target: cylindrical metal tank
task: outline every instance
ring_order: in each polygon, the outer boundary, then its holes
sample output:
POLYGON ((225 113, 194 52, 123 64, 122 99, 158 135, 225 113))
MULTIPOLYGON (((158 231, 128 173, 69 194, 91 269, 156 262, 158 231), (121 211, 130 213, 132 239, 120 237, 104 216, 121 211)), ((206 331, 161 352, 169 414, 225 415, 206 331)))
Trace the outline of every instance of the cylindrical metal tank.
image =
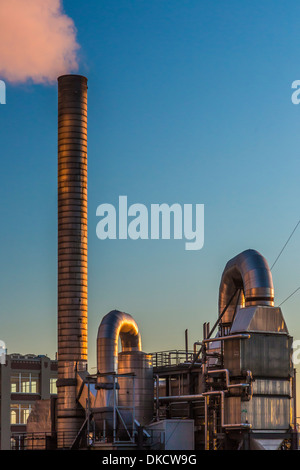
POLYGON ((153 418, 154 406, 153 375, 152 356, 141 351, 133 351, 131 352, 121 352, 118 356, 118 374, 129 374, 134 372, 134 377, 120 377, 119 382, 120 388, 118 394, 118 405, 121 407, 130 407, 134 406, 134 418, 142 425, 149 424, 153 418))
POLYGON ((76 370, 85 369, 87 361, 87 190, 87 81, 86 77, 75 75, 65 75, 58 78, 58 383, 58 415, 57 419, 58 447, 70 447, 82 423, 82 411, 76 402, 76 370))

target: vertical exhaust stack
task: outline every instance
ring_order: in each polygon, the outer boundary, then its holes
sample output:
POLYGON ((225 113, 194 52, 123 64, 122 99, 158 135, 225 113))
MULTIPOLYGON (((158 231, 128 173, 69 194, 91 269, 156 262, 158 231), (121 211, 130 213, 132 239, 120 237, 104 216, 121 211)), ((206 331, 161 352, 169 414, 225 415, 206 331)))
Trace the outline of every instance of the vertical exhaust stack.
POLYGON ((82 412, 76 401, 76 370, 81 370, 87 368, 87 213, 87 78, 77 75, 65 75, 58 78, 58 379, 57 384, 58 390, 57 427, 58 447, 70 447, 73 442, 82 423, 82 412))

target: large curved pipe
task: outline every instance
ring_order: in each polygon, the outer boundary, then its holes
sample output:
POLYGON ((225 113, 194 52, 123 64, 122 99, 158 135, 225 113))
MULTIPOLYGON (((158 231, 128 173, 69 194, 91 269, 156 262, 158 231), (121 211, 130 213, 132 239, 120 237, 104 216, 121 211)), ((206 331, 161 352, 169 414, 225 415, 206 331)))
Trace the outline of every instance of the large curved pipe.
POLYGON ((136 323, 132 316, 126 313, 114 310, 104 316, 98 330, 97 343, 97 368, 99 373, 108 373, 117 372, 118 350, 119 337, 121 341, 122 351, 141 351, 141 337, 136 323))
POLYGON ((94 406, 94 417, 96 422, 103 419, 102 409, 107 409, 113 405, 113 382, 114 384, 113 374, 118 372, 118 348, 119 338, 121 342, 122 351, 141 351, 141 337, 136 323, 132 316, 126 313, 114 310, 104 316, 98 329, 97 344, 97 370, 99 374, 106 374, 98 376, 97 383, 97 394, 94 406))
POLYGON ((238 299, 240 304, 245 307, 255 305, 265 305, 274 306, 274 291, 272 277, 270 269, 266 260, 257 250, 248 249, 230 260, 226 265, 221 278, 219 293, 219 315, 223 312, 229 302, 230 303, 222 319, 222 323, 231 323, 238 299), (236 294, 230 302, 230 300, 236 291, 236 294))

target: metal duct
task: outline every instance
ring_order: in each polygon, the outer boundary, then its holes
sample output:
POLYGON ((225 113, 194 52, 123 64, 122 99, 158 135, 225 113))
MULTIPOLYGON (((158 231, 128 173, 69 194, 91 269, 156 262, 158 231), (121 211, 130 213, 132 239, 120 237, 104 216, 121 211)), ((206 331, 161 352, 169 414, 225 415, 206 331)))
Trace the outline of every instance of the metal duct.
POLYGON ((99 373, 106 373, 117 372, 118 368, 118 342, 120 337, 123 352, 130 351, 141 351, 142 347, 140 334, 136 323, 132 316, 126 313, 115 310, 113 310, 104 317, 98 329, 97 344, 97 368, 99 373))
POLYGON ((82 413, 76 401, 76 370, 86 369, 87 357, 87 78, 77 75, 65 75, 58 78, 58 383, 58 419, 57 423, 58 439, 58 447, 70 447, 82 423, 82 413))
POLYGON ((272 277, 270 269, 266 260, 260 253, 255 250, 250 249, 241 253, 229 261, 226 265, 221 278, 219 293, 219 316, 229 303, 229 305, 222 319, 222 323, 231 323, 233 317, 237 302, 244 307, 255 305, 263 305, 274 306, 274 291, 272 277))
POLYGON ((113 378, 111 374, 118 373, 118 343, 120 338, 123 352, 141 351, 141 339, 137 324, 131 315, 116 310, 112 310, 103 318, 98 330, 97 343, 97 367, 98 373, 107 375, 98 377, 96 388, 98 389, 93 412, 96 423, 99 429, 104 418, 109 426, 114 398, 113 391, 113 378))

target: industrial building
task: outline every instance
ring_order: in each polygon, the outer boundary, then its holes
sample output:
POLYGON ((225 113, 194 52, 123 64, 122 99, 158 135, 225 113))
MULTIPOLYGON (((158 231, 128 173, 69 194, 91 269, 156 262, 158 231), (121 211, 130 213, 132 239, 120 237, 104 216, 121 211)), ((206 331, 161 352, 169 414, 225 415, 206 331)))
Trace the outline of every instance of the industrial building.
POLYGON ((87 78, 76 75, 65 75, 58 78, 58 373, 57 388, 58 396, 54 412, 50 400, 41 400, 32 410, 28 420, 26 444, 27 448, 39 448, 41 444, 37 437, 44 427, 52 430, 51 437, 43 442, 44 448, 71 449, 141 449, 152 450, 295 449, 297 445, 296 422, 296 379, 292 361, 292 339, 280 308, 274 305, 274 290, 271 272, 265 258, 255 250, 248 249, 231 259, 225 267, 220 281, 218 314, 204 323, 202 340, 196 343, 191 351, 166 351, 149 354, 142 351, 142 341, 137 322, 130 314, 115 309, 104 316, 99 326, 97 341, 97 374, 89 374, 87 367, 87 168, 87 78))
POLYGON ((52 360, 46 356, 37 356, 33 354, 22 355, 17 353, 7 355, 5 362, 0 364, 0 386, 1 418, 0 425, 1 445, 0 450, 18 449, 23 447, 23 442, 25 434, 27 430, 27 420, 33 408, 37 401, 49 401, 55 399, 56 395, 57 367, 57 360, 52 360))

